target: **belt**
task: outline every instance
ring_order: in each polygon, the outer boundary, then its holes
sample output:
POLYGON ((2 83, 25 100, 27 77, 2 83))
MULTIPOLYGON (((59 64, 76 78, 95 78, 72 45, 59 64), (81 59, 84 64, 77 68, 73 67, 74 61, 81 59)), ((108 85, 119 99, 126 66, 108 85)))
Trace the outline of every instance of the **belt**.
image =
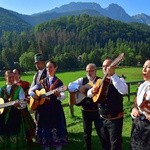
POLYGON ((109 113, 108 115, 104 115, 100 114, 100 117, 106 120, 112 120, 119 119, 123 117, 125 113, 123 112, 118 114, 114 117, 112 117, 109 113))
POLYGON ((97 110, 91 109, 82 109, 83 111, 94 112, 98 111, 98 108, 97 110))

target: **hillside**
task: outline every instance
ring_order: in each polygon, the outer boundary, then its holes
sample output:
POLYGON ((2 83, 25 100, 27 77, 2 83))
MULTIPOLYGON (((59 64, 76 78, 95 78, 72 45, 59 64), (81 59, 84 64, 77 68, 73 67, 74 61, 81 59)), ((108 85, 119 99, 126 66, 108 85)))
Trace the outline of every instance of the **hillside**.
POLYGON ((19 31, 24 31, 31 28, 31 25, 20 18, 16 16, 11 13, 9 13, 11 12, 5 9, 1 8, 0 9, 0 33, 3 31, 16 31, 21 32, 19 31))
POLYGON ((75 15, 75 16, 83 14, 87 14, 91 16, 101 16, 108 17, 112 19, 121 21, 127 23, 133 22, 145 24, 149 25, 150 23, 150 16, 149 16, 145 14, 138 14, 134 16, 130 16, 123 8, 116 4, 111 4, 106 8, 102 8, 99 4, 90 2, 71 2, 71 3, 63 5, 60 7, 59 8, 57 7, 51 10, 49 10, 31 15, 20 14, 17 12, 1 8, 0 9, 0 17, 1 21, 0 25, 3 27, 0 27, 4 30, 10 30, 10 31, 14 29, 20 31, 21 31, 31 26, 35 26, 35 25, 43 23, 53 19, 56 19, 63 16, 68 16, 75 15))

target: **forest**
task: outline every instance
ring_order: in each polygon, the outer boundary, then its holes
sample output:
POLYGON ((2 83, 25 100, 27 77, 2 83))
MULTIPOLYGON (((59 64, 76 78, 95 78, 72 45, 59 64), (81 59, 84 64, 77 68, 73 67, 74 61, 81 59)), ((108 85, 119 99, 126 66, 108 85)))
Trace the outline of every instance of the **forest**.
POLYGON ((63 17, 40 24, 30 29, 19 32, 15 31, 9 31, 5 30, 1 32, 0 37, 0 70, 11 69, 15 67, 19 67, 24 71, 31 71, 35 70, 34 61, 33 57, 37 53, 43 53, 47 60, 54 59, 58 64, 60 70, 72 70, 82 68, 86 66, 90 62, 94 62, 99 68, 101 65, 103 60, 107 57, 109 57, 113 59, 123 52, 125 53, 125 58, 121 65, 126 66, 140 66, 145 60, 150 58, 150 26, 142 24, 136 23, 125 23, 111 19, 106 17, 102 17, 90 16, 86 14, 84 14, 77 16, 73 16, 63 17))

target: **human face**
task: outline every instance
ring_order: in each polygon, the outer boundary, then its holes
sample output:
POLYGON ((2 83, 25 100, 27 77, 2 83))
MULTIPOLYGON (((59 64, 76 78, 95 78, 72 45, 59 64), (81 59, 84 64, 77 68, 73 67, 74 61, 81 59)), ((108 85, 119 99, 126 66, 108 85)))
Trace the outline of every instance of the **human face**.
POLYGON ((111 65, 112 61, 108 59, 107 59, 103 62, 102 67, 104 75, 105 74, 107 74, 107 68, 111 65))
POLYGON ((86 70, 86 74, 89 80, 93 81, 95 79, 96 75, 96 68, 92 65, 87 65, 86 70))
POLYGON ((35 63, 35 65, 37 69, 37 70, 41 70, 45 68, 45 62, 43 61, 39 61, 35 63))
POLYGON ((10 72, 6 72, 5 75, 5 79, 7 84, 10 85, 14 84, 14 74, 10 72))
POLYGON ((57 67, 54 67, 54 64, 50 62, 49 61, 46 65, 46 69, 48 74, 50 75, 48 76, 54 76, 57 69, 57 67))
POLYGON ((148 60, 144 63, 142 71, 143 79, 147 81, 150 81, 150 60, 148 60))
POLYGON ((20 79, 20 76, 17 70, 14 69, 13 72, 14 76, 14 80, 17 81, 21 80, 20 79))

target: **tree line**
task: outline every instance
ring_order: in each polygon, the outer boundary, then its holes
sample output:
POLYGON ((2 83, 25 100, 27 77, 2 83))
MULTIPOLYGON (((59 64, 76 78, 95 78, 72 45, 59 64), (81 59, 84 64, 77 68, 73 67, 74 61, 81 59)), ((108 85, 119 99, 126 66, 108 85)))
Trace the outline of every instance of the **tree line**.
POLYGON ((59 69, 64 70, 68 70, 81 68, 85 67, 87 63, 92 62, 96 64, 97 66, 101 66, 103 60, 107 57, 113 58, 117 57, 120 53, 125 52, 125 60, 120 64, 128 66, 136 66, 141 64, 150 57, 150 27, 147 25, 136 23, 131 23, 129 24, 114 20, 104 17, 100 17, 90 16, 86 14, 82 14, 84 15, 63 17, 40 24, 34 27, 30 30, 21 32, 11 31, 3 31, 0 37, 0 70, 5 70, 3 69, 18 67, 25 71, 30 71, 35 69, 34 64, 34 54, 39 53, 43 53, 47 59, 54 59, 58 63, 59 69))

